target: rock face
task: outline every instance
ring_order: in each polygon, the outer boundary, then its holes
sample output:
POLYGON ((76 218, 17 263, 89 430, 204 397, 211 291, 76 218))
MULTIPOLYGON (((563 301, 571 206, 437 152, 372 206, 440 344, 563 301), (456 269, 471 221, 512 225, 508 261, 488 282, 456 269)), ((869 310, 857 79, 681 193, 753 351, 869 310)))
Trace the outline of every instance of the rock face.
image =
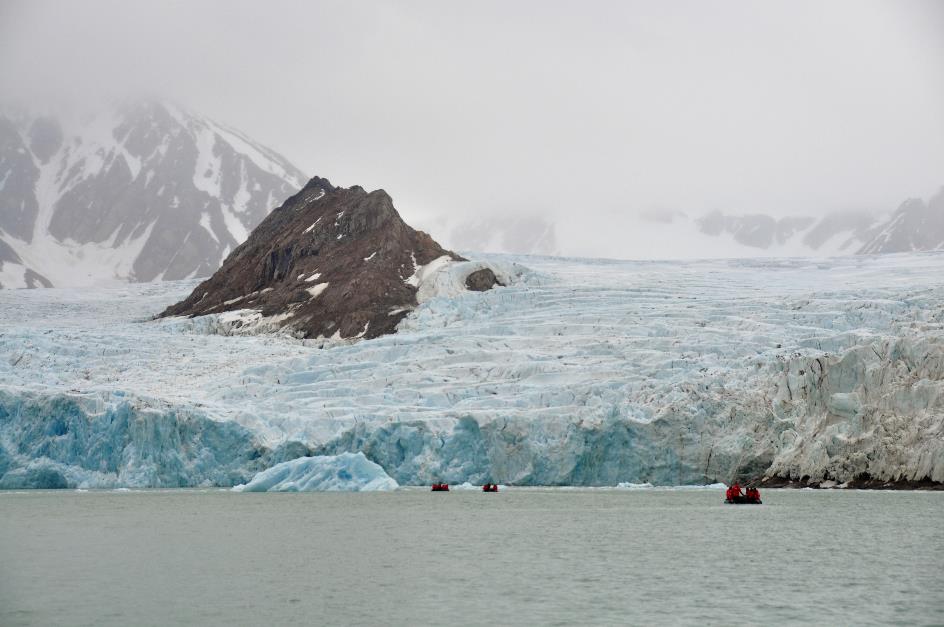
POLYGON ((417 291, 425 275, 442 263, 463 258, 442 248, 426 233, 414 230, 402 220, 385 190, 369 192, 359 187, 336 188, 327 180, 315 177, 301 191, 271 213, 231 255, 211 278, 199 285, 187 299, 166 309, 160 316, 195 316, 239 310, 271 320, 273 325, 303 337, 370 338, 393 332, 402 318, 417 305, 417 291))
POLYGON ((282 157, 235 130, 163 101, 136 101, 88 116, 38 116, 10 109, 0 112, 0 285, 7 288, 48 286, 65 287, 91 285, 111 281, 150 281, 209 276, 274 206, 299 189, 308 177, 282 157))

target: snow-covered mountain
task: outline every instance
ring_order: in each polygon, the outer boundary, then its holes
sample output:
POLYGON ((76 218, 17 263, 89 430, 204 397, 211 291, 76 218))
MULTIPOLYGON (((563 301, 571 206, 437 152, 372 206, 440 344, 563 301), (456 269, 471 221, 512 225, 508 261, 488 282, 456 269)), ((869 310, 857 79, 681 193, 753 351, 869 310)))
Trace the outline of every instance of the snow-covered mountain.
POLYGON ((871 237, 859 251, 863 254, 870 254, 944 250, 944 187, 927 202, 918 199, 911 199, 902 204, 885 222, 877 226, 871 233, 871 237))
POLYGON ((36 116, 13 108, 0 113, 0 287, 79 286, 115 281, 147 281, 206 276, 217 270, 223 260, 271 210, 302 186, 308 178, 283 157, 236 130, 162 101, 134 101, 91 115, 36 116))
POLYGON ((777 256, 837 255, 855 253, 862 245, 874 220, 869 214, 862 212, 832 213, 820 218, 798 216, 777 218, 761 214, 726 215, 718 210, 696 220, 695 224, 701 234, 719 239, 732 247, 758 251, 777 256))
MULTIPOLYGON (((694 215, 676 211, 655 211, 629 216, 615 229, 626 252, 610 255, 636 259, 788 257, 827 257, 857 254, 877 254, 939 250, 944 246, 944 189, 928 201, 908 200, 893 212, 837 211, 816 217, 802 215, 775 217, 760 213, 739 214, 715 211, 702 215, 694 215)), ((600 239, 605 243, 607 235, 601 233, 600 239)))
POLYGON ((920 199, 908 199, 895 212, 884 214, 873 214, 866 212, 833 212, 820 218, 804 217, 786 217, 777 219, 761 214, 735 216, 714 212, 695 221, 700 233, 726 240, 734 250, 746 248, 782 256, 796 256, 858 254, 879 254, 932 251, 944 249, 944 187, 927 202, 920 199))

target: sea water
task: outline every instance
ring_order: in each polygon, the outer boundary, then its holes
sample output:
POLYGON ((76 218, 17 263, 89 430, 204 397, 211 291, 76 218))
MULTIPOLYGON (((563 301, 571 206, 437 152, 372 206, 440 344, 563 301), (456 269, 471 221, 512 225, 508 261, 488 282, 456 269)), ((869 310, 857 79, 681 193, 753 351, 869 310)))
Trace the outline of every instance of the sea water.
POLYGON ((944 493, 847 491, 767 490, 763 506, 723 506, 720 490, 557 489, 432 492, 414 488, 385 493, 242 494, 219 490, 64 492, 0 492, 0 623, 4 625, 229 625, 654 624, 944 624, 944 493))

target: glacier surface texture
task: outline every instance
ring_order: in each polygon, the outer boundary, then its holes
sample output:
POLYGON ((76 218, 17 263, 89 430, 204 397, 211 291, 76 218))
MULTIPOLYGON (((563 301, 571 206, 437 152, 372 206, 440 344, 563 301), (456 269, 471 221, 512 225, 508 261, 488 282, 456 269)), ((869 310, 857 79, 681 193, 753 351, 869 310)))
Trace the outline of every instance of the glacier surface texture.
MULTIPOLYGON (((439 481, 528 485, 707 484, 764 475, 842 482, 858 477, 944 481, 944 285, 944 254, 927 253, 855 258, 656 262, 493 256, 483 258, 509 278, 509 286, 481 293, 460 290, 448 265, 429 281, 438 286, 400 325, 398 334, 367 341, 298 340, 289 333, 255 334, 227 316, 152 321, 151 316, 193 290, 194 280, 91 289, 5 290, 0 293, 0 488, 233 486, 262 480, 286 461, 361 452, 401 486, 439 481)), ((313 462, 296 461, 284 478, 266 479, 267 485, 320 484, 313 462)))

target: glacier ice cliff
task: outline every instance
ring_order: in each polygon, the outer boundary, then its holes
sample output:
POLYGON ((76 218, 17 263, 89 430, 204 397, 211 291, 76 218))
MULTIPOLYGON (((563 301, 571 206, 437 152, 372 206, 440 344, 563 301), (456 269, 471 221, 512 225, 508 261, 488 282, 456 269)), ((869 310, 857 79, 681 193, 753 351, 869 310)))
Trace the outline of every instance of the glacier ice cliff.
POLYGON ((86 290, 0 291, 0 487, 232 486, 246 483, 263 470, 297 458, 361 452, 402 486, 436 481, 544 485, 698 485, 765 476, 840 483, 858 478, 944 481, 944 284, 944 254, 926 253, 854 258, 652 262, 497 256, 482 257, 509 285, 480 293, 463 290, 455 265, 428 279, 432 288, 392 335, 367 341, 317 342, 277 334, 227 333, 226 322, 213 318, 151 320, 151 315, 193 290, 193 280, 86 290))
POLYGON ((941 336, 924 337, 920 335, 881 340, 847 349, 836 355, 808 360, 791 360, 776 380, 776 390, 772 405, 774 413, 791 425, 781 432, 778 452, 770 469, 770 474, 796 479, 807 478, 816 482, 831 480, 842 482, 865 476, 888 480, 919 481, 923 479, 944 483, 944 343, 941 336))
POLYGON ((363 491, 387 491, 396 489, 399 485, 386 474, 381 466, 367 459, 362 452, 355 453, 345 453, 335 456, 325 456, 303 457, 280 463, 257 474, 249 483, 235 486, 233 490, 248 492, 281 492, 336 491, 354 492, 363 491))
POLYGON ((254 472, 285 459, 308 453, 308 449, 297 443, 288 443, 272 450, 259 446, 248 429, 231 421, 216 421, 199 414, 172 407, 156 408, 117 394, 108 399, 92 394, 13 395, 0 391, 0 488, 52 488, 171 487, 231 485, 245 481, 254 472))

